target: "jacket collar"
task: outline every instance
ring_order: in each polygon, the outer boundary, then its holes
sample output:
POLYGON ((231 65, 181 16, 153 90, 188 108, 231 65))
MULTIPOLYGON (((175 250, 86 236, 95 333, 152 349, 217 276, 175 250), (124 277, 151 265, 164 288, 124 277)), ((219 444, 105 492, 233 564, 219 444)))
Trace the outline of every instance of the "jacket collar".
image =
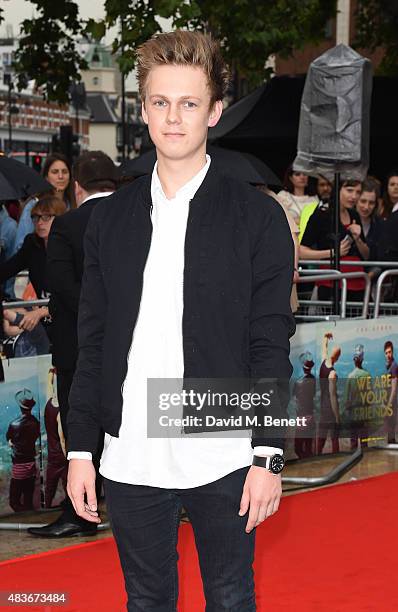
MULTIPOLYGON (((222 177, 218 167, 213 159, 204 179, 190 202, 194 205, 203 200, 216 198, 221 193, 222 177)), ((137 195, 139 198, 142 204, 150 210, 152 204, 151 189, 152 174, 151 174, 138 178, 128 187, 129 193, 132 196, 134 192, 134 188, 138 189, 137 195)), ((134 197, 130 197, 130 201, 133 206, 134 197)))

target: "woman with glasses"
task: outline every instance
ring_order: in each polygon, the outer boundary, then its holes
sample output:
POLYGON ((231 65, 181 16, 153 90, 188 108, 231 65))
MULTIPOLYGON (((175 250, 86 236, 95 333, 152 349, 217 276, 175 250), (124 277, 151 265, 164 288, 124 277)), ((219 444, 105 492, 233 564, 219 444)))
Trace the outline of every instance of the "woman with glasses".
MULTIPOLYGON (((53 194, 59 197, 61 201, 65 204, 66 209, 75 208, 75 203, 71 170, 70 164, 65 156, 57 153, 48 156, 44 165, 42 172, 43 177, 48 181, 53 188, 53 194)), ((40 194, 31 197, 26 203, 21 214, 17 230, 14 249, 14 253, 20 249, 27 234, 34 232, 31 215, 32 210, 40 198, 40 194)))
MULTIPOLYGON (((34 228, 34 232, 27 235, 19 251, 0 266, 0 283, 24 270, 28 270, 29 277, 38 299, 49 297, 49 288, 46 269, 46 250, 49 233, 54 218, 64 213, 66 209, 64 202, 56 196, 50 195, 39 199, 32 209, 31 216, 34 228)), ((38 324, 49 316, 48 308, 44 306, 29 311, 19 312, 9 309, 4 311, 4 317, 12 327, 17 327, 21 330, 32 331, 38 324)))

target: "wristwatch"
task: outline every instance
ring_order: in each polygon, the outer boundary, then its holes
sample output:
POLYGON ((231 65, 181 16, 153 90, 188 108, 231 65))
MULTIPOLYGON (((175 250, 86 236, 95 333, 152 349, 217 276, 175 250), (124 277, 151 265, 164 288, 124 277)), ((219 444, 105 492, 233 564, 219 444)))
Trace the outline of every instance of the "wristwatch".
POLYGON ((279 474, 283 469, 285 465, 285 461, 283 456, 279 454, 276 454, 269 457, 262 456, 258 456, 254 455, 253 458, 252 465, 268 469, 271 473, 275 474, 279 474))

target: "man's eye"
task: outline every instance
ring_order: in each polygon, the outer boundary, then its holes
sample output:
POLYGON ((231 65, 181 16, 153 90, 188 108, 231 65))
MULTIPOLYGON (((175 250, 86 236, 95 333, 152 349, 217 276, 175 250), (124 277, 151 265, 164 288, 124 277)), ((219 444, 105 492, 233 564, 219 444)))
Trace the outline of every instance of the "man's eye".
POLYGON ((185 101, 184 104, 187 108, 195 108, 197 106, 194 102, 190 101, 185 101))
POLYGON ((156 100, 154 103, 155 107, 156 106, 162 107, 166 105, 166 102, 163 100, 156 100))

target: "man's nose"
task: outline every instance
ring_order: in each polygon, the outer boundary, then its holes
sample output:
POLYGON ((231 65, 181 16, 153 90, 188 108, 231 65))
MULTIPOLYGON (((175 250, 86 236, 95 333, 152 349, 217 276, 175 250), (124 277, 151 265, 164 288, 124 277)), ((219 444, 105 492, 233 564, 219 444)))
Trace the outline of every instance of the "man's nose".
POLYGON ((179 123, 181 119, 180 112, 178 106, 170 103, 167 116, 167 122, 171 124, 175 123, 179 123))

